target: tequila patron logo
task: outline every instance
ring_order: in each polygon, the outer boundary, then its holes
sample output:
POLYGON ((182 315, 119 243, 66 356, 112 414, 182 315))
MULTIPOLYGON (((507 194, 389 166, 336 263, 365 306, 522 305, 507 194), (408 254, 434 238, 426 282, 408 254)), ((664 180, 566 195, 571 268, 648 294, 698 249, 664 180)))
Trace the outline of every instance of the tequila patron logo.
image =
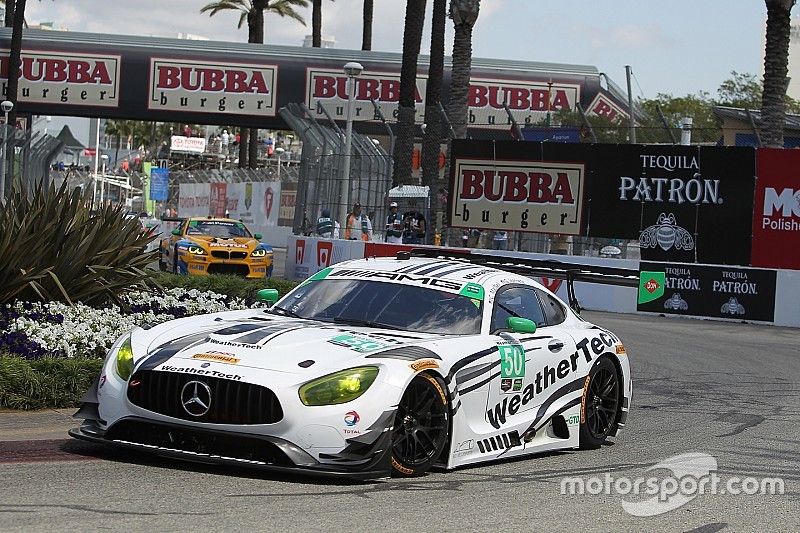
MULTIPOLYGON (((19 94, 21 102, 48 103, 108 107, 117 107, 118 103, 121 57, 84 53, 30 52, 22 52, 20 71, 19 94)), ((2 85, 2 94, 6 95, 9 66, 9 50, 0 50, 0 77, 2 85)))
POLYGON ((580 234, 584 177, 584 164, 573 163, 505 161, 457 159, 452 218, 453 226, 514 231, 547 231, 575 235, 580 234))
POLYGON ((275 116, 276 112, 274 90, 277 73, 277 67, 273 65, 263 65, 232 63, 219 63, 203 61, 182 61, 167 59, 151 58, 149 109, 198 112, 213 112, 229 114, 267 116, 275 116))
POLYGON ((720 179, 706 179, 700 176, 698 158, 693 156, 679 155, 662 155, 640 154, 642 170, 648 174, 637 177, 621 176, 619 186, 620 200, 630 200, 642 202, 665 202, 681 204, 685 203, 698 204, 722 204, 724 200, 720 192, 720 179), (679 177, 675 173, 692 174, 691 178, 679 177), (649 174, 660 173, 665 176, 651 177, 649 174))

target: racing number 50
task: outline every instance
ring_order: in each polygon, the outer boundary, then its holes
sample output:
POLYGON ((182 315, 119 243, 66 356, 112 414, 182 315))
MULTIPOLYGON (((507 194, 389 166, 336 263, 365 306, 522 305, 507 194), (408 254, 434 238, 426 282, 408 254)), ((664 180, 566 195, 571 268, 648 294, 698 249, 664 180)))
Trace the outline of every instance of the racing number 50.
POLYGON ((518 345, 507 345, 498 347, 501 360, 501 378, 521 378, 525 376, 525 357, 523 348, 518 345))

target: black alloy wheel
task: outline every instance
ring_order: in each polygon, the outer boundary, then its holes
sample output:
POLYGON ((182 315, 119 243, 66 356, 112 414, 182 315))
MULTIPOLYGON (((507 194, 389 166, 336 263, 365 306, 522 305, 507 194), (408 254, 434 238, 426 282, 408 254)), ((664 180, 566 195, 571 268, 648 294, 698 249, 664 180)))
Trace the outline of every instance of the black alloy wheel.
POLYGON ((580 448, 598 448, 613 431, 616 426, 621 406, 621 384, 617 370, 613 362, 606 357, 599 359, 590 372, 582 401, 582 406, 580 430, 580 448))
POLYGON ((392 457, 391 462, 394 475, 405 477, 419 476, 427 472, 439 457, 447 442, 449 430, 449 411, 445 383, 437 377, 424 373, 416 376, 408 386, 398 406, 392 436, 392 457))

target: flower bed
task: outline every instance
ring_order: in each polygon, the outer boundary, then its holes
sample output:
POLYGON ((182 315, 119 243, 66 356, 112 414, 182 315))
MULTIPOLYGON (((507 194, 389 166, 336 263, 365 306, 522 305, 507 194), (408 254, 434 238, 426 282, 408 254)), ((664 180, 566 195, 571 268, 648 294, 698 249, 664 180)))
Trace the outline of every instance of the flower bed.
POLYGON ((37 359, 45 357, 68 357, 103 358, 115 340, 121 335, 137 326, 148 324, 153 325, 177 318, 199 314, 248 308, 244 300, 208 291, 200 291, 195 289, 171 288, 160 294, 145 292, 133 292, 125 295, 123 299, 130 309, 126 311, 115 305, 101 308, 95 308, 81 304, 71 306, 55 302, 43 303, 19 302, 0 308, 0 350, 29 359, 37 359))

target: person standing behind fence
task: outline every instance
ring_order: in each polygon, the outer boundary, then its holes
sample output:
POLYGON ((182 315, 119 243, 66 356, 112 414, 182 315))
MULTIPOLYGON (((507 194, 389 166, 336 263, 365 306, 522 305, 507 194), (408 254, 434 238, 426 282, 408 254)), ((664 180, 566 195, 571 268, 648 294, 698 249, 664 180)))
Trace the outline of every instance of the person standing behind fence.
POLYGON ((387 218, 385 230, 385 240, 387 243, 400 244, 403 242, 402 235, 403 237, 403 228, 404 224, 403 217, 398 212, 398 204, 395 202, 390 202, 390 212, 387 218))
POLYGON ((403 243, 408 244, 425 244, 426 222, 424 215, 416 211, 411 211, 404 214, 404 222, 403 243))
POLYGON ((230 140, 230 136, 227 131, 228 130, 223 130, 223 132, 221 138, 221 151, 224 155, 228 153, 228 148, 230 140))
POLYGON ((328 209, 323 209, 317 223, 316 232, 318 236, 326 238, 339 238, 339 223, 333 220, 328 209))
POLYGON ((348 214, 346 220, 344 238, 348 240, 360 240, 367 241, 371 240, 372 232, 372 226, 368 216, 361 212, 362 207, 360 203, 354 204, 352 212, 348 214))

